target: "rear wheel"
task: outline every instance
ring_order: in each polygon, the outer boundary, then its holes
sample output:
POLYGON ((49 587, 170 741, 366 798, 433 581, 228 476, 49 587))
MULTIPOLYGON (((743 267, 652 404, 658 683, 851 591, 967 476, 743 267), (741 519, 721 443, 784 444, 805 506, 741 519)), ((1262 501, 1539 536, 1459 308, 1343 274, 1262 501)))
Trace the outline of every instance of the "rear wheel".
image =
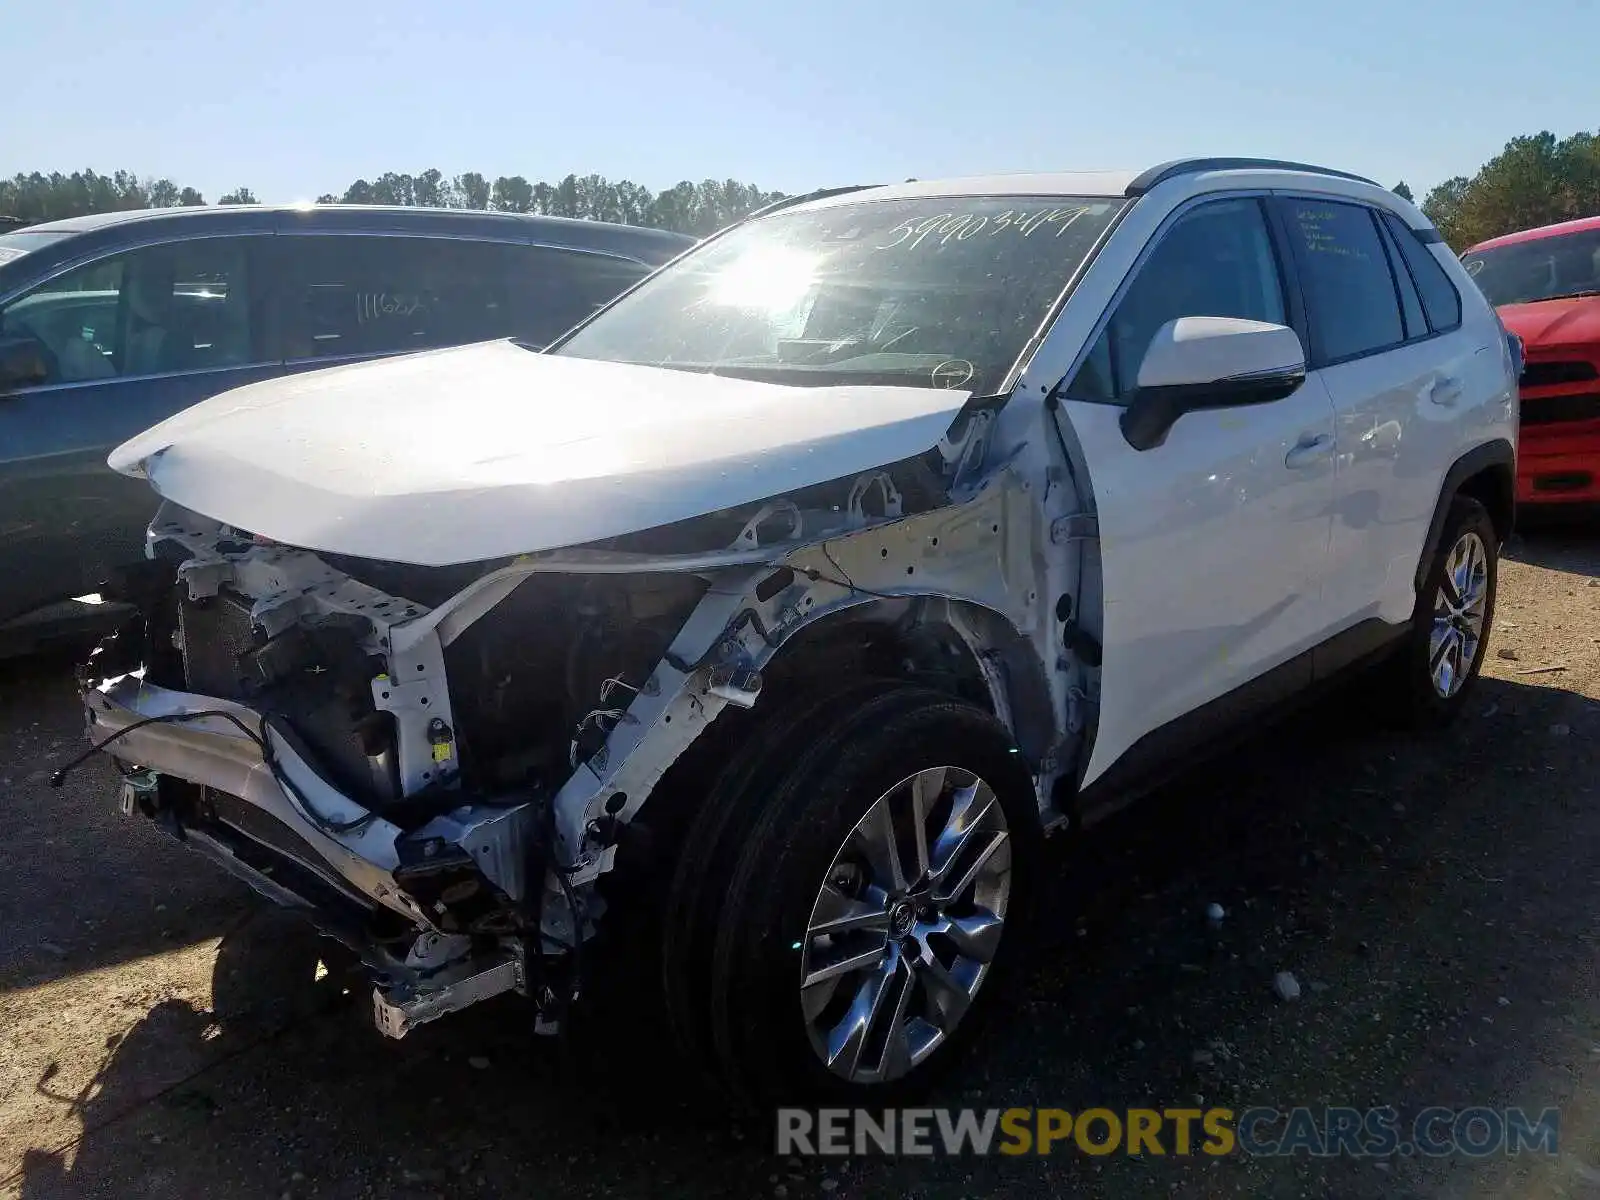
MULTIPOLYGON (((804 748, 749 776, 761 785, 744 791, 698 873, 716 886, 700 889, 682 944, 700 946, 679 998, 699 1013, 699 1029, 685 1049, 709 1057, 716 1075, 754 1103, 833 1097, 865 1103, 916 1090, 956 1060, 977 1036, 1010 971, 1023 956, 1038 839, 1033 784, 1003 727, 984 711, 940 693, 896 686, 861 703, 817 711, 804 748)), ((697 855, 692 838, 683 853, 697 855)))
POLYGON ((1391 664, 1383 694, 1391 711, 1405 723, 1416 727, 1440 727, 1450 722, 1461 710, 1478 677, 1492 626, 1496 592, 1499 543, 1492 519, 1483 505, 1471 497, 1457 497, 1451 504, 1414 610, 1411 631, 1391 664))

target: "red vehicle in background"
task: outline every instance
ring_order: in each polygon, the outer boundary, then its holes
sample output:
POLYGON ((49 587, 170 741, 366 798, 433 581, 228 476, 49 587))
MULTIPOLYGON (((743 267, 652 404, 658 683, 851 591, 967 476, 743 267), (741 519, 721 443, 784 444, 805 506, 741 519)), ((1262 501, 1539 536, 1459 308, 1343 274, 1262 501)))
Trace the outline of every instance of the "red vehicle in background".
POLYGON ((1510 331, 1523 341, 1525 362, 1521 380, 1521 425, 1518 456, 1517 501, 1529 505, 1600 503, 1600 215, 1515 233, 1479 243, 1462 254, 1463 263, 1510 331))

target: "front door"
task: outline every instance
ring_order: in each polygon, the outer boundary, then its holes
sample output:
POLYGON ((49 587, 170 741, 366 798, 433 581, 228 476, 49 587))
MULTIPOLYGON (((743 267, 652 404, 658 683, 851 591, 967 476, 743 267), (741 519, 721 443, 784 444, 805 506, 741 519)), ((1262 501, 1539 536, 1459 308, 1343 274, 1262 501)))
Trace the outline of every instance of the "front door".
POLYGON ((146 483, 115 474, 106 465, 107 456, 118 444, 182 409, 227 389, 278 374, 282 367, 268 361, 254 328, 251 242, 260 239, 214 238, 145 247, 72 268, 0 306, 0 337, 34 339, 41 347, 50 374, 41 383, 0 394, 0 622, 43 605, 96 590, 114 568, 142 559, 145 528, 158 503, 146 483))
POLYGON ((1085 453, 1098 521, 1103 595, 1102 664, 1098 724, 1082 784, 1090 785, 1127 754, 1150 767, 1204 739, 1214 726, 1310 682, 1309 650, 1326 625, 1322 597, 1331 528, 1334 413, 1324 385, 1314 374, 1292 395, 1272 403, 1182 415, 1159 447, 1133 450, 1120 429, 1119 417, 1152 336, 1169 319, 1219 315, 1296 326, 1274 237, 1261 199, 1237 196, 1198 204, 1169 224, 1137 268, 1088 357, 1063 391, 1061 412, 1085 453))

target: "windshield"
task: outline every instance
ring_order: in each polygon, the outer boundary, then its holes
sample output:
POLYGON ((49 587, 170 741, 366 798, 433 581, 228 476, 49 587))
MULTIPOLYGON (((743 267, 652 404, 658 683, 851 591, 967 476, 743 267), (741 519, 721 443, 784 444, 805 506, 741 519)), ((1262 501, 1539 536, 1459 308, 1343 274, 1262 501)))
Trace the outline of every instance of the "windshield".
POLYGON ((68 231, 37 232, 17 231, 6 234, 0 234, 0 264, 4 264, 30 251, 36 250, 71 235, 68 231))
POLYGON ((1492 305, 1499 306, 1600 292, 1600 229, 1551 236, 1467 253, 1461 261, 1492 305))
POLYGON ((643 284, 552 349, 553 353, 800 384, 872 383, 951 388, 987 395, 998 389, 1065 286, 1123 203, 1099 198, 940 197, 837 204, 773 214, 731 231, 643 284))

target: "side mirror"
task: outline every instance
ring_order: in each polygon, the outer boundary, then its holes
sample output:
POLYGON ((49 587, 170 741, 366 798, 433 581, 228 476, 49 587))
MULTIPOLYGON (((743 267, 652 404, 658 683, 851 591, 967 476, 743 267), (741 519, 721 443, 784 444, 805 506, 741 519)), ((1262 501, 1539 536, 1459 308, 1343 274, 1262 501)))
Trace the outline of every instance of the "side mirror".
POLYGON ((50 378, 50 365, 48 353, 42 343, 30 336, 0 338, 0 393, 44 382, 50 378))
POLYGON ((1286 326, 1234 318, 1195 316, 1169 321, 1156 332, 1141 364, 1136 387, 1119 421, 1123 434, 1132 448, 1142 451, 1159 446, 1181 415, 1191 411, 1268 403, 1289 396, 1305 382, 1306 358, 1297 334, 1286 326))

